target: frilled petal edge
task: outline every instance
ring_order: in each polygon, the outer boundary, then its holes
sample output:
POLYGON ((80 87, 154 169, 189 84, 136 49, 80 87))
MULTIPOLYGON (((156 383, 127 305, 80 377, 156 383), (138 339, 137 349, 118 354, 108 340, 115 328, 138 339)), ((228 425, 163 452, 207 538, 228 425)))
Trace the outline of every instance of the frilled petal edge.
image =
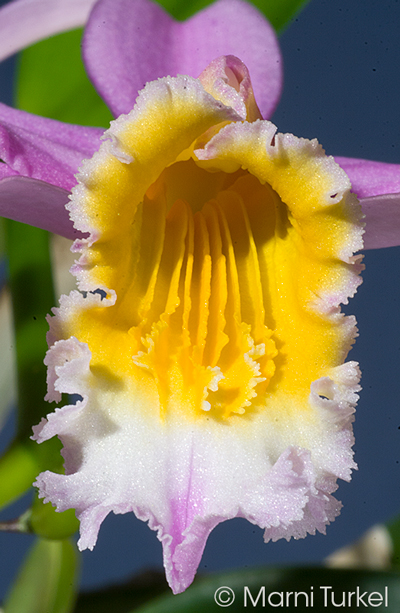
MULTIPOLYGON (((353 439, 351 428, 352 415, 357 398, 359 373, 353 362, 333 370, 330 377, 314 382, 309 399, 319 417, 312 433, 308 422, 299 419, 297 436, 305 427, 311 440, 315 437, 315 447, 303 448, 289 441, 294 435, 288 436, 288 446, 274 460, 266 450, 276 447, 276 430, 268 415, 259 415, 252 423, 227 426, 223 434, 212 420, 196 425, 178 422, 161 429, 157 416, 139 418, 130 396, 118 395, 118 406, 114 405, 112 420, 105 405, 100 409, 89 390, 94 382, 90 366, 91 354, 86 344, 71 338, 54 344, 46 359, 49 370, 49 399, 58 399, 61 393, 80 393, 83 399, 77 404, 58 409, 33 430, 38 443, 58 434, 64 445, 65 475, 44 472, 38 478, 36 484, 45 500, 57 505, 59 511, 74 507, 81 523, 79 549, 94 548, 101 522, 112 511, 118 514, 132 511, 156 531, 163 545, 165 566, 168 580, 175 594, 182 591, 193 581, 209 533, 219 522, 236 517, 243 517, 265 529, 265 540, 301 538, 308 533, 325 532, 325 527, 338 515, 341 505, 331 494, 337 489, 336 478, 349 479, 353 464, 351 448, 353 439), (124 406, 131 406, 131 416, 127 415, 124 406), (255 436, 255 432, 262 432, 264 436, 255 436)), ((139 393, 137 403, 147 402, 139 393)))
POLYGON ((148 0, 99 0, 91 15, 85 31, 83 51, 87 70, 97 89, 116 116, 131 110, 139 90, 143 88, 145 83, 164 76, 188 75, 197 78, 205 67, 213 60, 222 55, 234 55, 240 58, 247 66, 251 75, 255 96, 262 115, 266 118, 270 117, 279 99, 282 81, 282 62, 278 42, 273 28, 256 8, 241 0, 220 0, 184 22, 177 22, 158 5, 148 0))

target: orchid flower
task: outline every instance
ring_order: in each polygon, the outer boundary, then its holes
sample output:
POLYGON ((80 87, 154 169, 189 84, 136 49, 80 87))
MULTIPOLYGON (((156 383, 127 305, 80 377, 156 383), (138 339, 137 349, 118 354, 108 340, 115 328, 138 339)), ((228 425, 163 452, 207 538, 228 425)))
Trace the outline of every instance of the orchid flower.
MULTIPOLYGON (((49 319, 48 400, 61 401, 61 393, 78 394, 82 400, 49 414, 33 431, 38 443, 57 435, 64 445, 65 475, 44 472, 36 480, 41 496, 62 511, 73 507, 81 524, 79 549, 94 548, 101 523, 109 513, 133 512, 155 530, 162 543, 167 580, 176 594, 193 581, 209 533, 219 522, 239 516, 265 529, 265 540, 300 538, 324 529, 340 512, 340 504, 333 496, 338 478, 349 480, 352 469, 352 420, 360 384, 357 364, 345 361, 356 334, 354 317, 344 317, 339 308, 358 288, 362 266, 356 252, 362 248, 363 213, 366 219, 365 247, 374 248, 399 244, 400 167, 394 164, 327 157, 318 142, 278 133, 269 118, 277 103, 281 85, 281 58, 273 29, 254 8, 238 0, 221 0, 182 24, 175 21, 159 7, 145 0, 98 0, 86 24, 83 51, 89 76, 117 118, 107 131, 64 124, 0 105, 0 214, 76 239, 73 249, 80 256, 72 270, 79 290, 61 298, 59 307, 49 319), (241 31, 251 32, 244 42, 241 31)), ((16 16, 29 0, 19 0, 4 8, 16 16)))

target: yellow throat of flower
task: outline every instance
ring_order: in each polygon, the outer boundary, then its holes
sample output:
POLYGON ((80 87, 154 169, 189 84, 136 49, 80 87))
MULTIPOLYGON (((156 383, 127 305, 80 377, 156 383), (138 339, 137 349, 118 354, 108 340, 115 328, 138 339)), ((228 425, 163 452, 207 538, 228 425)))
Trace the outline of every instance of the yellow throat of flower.
POLYGON ((104 388, 119 387, 134 395, 139 392, 165 421, 172 414, 184 419, 205 418, 224 420, 246 418, 256 410, 278 415, 311 411, 307 402, 312 382, 331 373, 344 360, 352 342, 338 304, 356 289, 353 250, 360 247, 359 211, 353 197, 348 194, 348 179, 332 159, 325 156, 317 143, 275 134, 275 126, 265 121, 231 123, 225 108, 207 93, 196 80, 185 78, 186 88, 168 81, 168 92, 149 103, 147 98, 127 116, 117 120, 100 152, 84 166, 70 208, 78 228, 92 231, 92 240, 81 246, 82 256, 77 274, 80 290, 105 292, 106 298, 82 301, 65 319, 61 336, 87 342, 92 353, 91 370, 104 388))

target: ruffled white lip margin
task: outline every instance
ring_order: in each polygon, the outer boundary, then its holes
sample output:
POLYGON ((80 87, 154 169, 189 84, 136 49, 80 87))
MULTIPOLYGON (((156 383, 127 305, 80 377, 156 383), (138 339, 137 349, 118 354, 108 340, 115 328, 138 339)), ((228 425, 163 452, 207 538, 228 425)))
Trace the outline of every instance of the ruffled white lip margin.
MULTIPOLYGON (((44 499, 53 503, 59 511, 74 508, 81 523, 79 549, 94 548, 101 523, 110 511, 121 513, 132 511, 158 533, 164 548, 164 561, 168 580, 174 592, 183 591, 193 580, 209 533, 221 521, 235 517, 243 517, 265 529, 265 540, 302 538, 308 533, 325 532, 325 527, 339 514, 341 505, 331 494, 337 489, 336 478, 348 480, 354 464, 351 449, 353 442, 351 424, 357 397, 359 374, 356 364, 350 362, 335 369, 331 378, 325 377, 313 383, 309 401, 317 410, 320 420, 311 434, 309 425, 298 423, 298 431, 287 434, 287 441, 278 440, 273 424, 260 414, 251 424, 220 428, 211 422, 203 422, 199 428, 180 423, 161 429, 158 420, 138 417, 132 405, 132 418, 112 410, 112 390, 102 397, 92 391, 91 355, 87 345, 71 338, 56 342, 49 351, 46 361, 49 368, 49 398, 58 399, 60 393, 79 393, 83 399, 75 405, 58 409, 34 429, 34 437, 39 443, 58 434, 64 446, 65 475, 43 472, 35 483, 44 499), (295 444, 303 435, 303 427, 308 428, 309 450, 295 444), (282 443, 285 450, 279 454, 282 443)), ((132 404, 132 399, 122 395, 117 402, 132 404)))

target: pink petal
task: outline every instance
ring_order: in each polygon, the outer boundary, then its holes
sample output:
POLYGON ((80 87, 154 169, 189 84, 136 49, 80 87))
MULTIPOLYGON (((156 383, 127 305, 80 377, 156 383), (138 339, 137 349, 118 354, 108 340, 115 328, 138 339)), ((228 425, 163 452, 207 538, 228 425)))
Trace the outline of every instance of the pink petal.
POLYGON ((364 249, 375 249, 396 246, 400 246, 400 193, 385 195, 362 199, 361 203, 366 222, 366 228, 364 236, 364 249))
POLYGON ((9 170, 3 170, 0 176, 11 174, 10 169, 20 175, 42 180, 69 191, 76 182, 75 175, 84 158, 91 157, 99 146, 102 129, 72 125, 37 116, 0 104, 0 158, 7 166, 9 170))
POLYGON ((345 171, 349 177, 352 185, 352 189, 360 199, 378 195, 396 193, 400 192, 400 165, 353 158, 337 157, 335 155, 335 160, 345 171))
POLYGON ((0 181, 4 178, 12 176, 18 176, 18 173, 0 160, 0 181))
POLYGON ((9 176, 0 181, 0 216, 23 222, 49 231, 71 239, 78 238, 82 234, 74 229, 64 205, 68 202, 68 192, 61 188, 39 180, 18 176, 9 176))
POLYGON ((339 157, 335 157, 336 162, 346 171, 352 185, 352 189, 360 199, 366 223, 366 228, 364 238, 364 249, 382 248, 400 245, 400 165, 367 160, 339 157))
POLYGON ((252 6, 240 0, 220 0, 184 22, 177 22, 159 6, 147 0, 100 0, 93 9, 85 33, 83 50, 88 72, 99 92, 115 114, 128 113, 133 107, 138 91, 142 89, 146 82, 168 75, 186 74, 197 78, 210 62, 221 55, 236 55, 248 66, 256 99, 264 118, 271 115, 279 99, 282 79, 282 64, 278 43, 273 29, 262 15, 252 6))
POLYGON ((22 49, 40 40, 64 31, 83 26, 86 22, 91 9, 96 0, 17 0, 9 3, 0 9, 0 61, 22 49))

